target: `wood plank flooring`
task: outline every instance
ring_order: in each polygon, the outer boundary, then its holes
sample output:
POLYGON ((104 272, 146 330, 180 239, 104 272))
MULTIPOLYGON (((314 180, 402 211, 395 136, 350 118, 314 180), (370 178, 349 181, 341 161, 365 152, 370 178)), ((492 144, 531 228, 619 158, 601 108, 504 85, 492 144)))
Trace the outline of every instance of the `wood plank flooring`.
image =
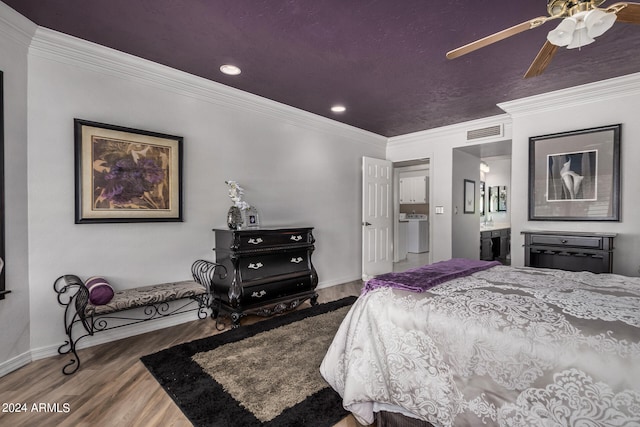
MULTIPOLYGON (((69 359, 69 355, 52 357, 32 362, 0 379, 0 426, 24 427, 47 426, 127 427, 132 426, 192 426, 189 421, 139 360, 143 356, 179 344, 219 333, 212 319, 199 320, 101 345, 79 350, 82 366, 75 374, 68 376, 62 375, 61 368, 69 359), (26 412, 12 413, 2 412, 6 404, 26 404, 26 412), (35 403, 37 408, 44 404, 41 412, 32 410, 35 403)), ((319 290, 319 302, 327 302, 351 295, 359 295, 362 284, 361 280, 319 290)), ((362 427, 351 415, 333 427, 362 427)), ((253 323, 264 319, 254 316, 243 319, 242 323, 253 323)), ((308 307, 306 302, 300 309, 308 307)))

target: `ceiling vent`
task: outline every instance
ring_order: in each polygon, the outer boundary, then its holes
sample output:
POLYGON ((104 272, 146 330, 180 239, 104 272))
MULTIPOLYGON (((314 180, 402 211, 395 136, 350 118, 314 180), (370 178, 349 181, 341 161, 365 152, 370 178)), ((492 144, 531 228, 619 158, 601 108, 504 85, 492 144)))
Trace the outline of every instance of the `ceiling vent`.
POLYGON ((480 139, 492 137, 503 136, 503 124, 492 126, 484 128, 476 129, 471 130, 467 131, 467 136, 466 141, 474 141, 480 139))

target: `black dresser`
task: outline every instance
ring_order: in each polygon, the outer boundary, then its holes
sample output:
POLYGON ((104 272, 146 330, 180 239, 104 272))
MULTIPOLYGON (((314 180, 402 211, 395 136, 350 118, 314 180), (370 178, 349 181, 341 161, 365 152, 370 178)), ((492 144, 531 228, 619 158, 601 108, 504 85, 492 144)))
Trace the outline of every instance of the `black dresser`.
POLYGON ((315 291, 318 281, 317 274, 311 260, 315 239, 312 233, 313 227, 304 228, 250 229, 241 230, 215 229, 215 244, 216 262, 223 265, 229 273, 223 278, 216 276, 212 283, 213 303, 213 316, 217 317, 220 311, 229 312, 235 328, 246 313, 267 316, 293 309, 309 298, 314 306, 318 296, 315 291))
POLYGON ((553 232, 539 231, 523 231, 525 238, 525 266, 560 269, 571 271, 588 271, 596 273, 611 273, 613 264, 613 241, 617 234, 609 233, 567 232, 557 231, 553 232))

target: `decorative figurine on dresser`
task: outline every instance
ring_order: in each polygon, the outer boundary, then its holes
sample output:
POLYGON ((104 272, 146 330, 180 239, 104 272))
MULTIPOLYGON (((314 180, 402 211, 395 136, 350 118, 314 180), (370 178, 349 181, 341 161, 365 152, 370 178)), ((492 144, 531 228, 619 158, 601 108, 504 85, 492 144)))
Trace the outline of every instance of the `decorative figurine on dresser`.
POLYGON ((212 280, 211 291, 213 295, 212 310, 212 317, 217 318, 221 311, 229 313, 233 323, 233 327, 237 327, 241 318, 248 314, 267 316, 294 309, 309 298, 312 305, 316 305, 318 296, 315 291, 318 281, 317 274, 311 260, 315 240, 312 231, 312 226, 303 228, 251 229, 215 229, 215 243, 216 263, 224 266, 229 274, 223 277, 215 276, 212 280))

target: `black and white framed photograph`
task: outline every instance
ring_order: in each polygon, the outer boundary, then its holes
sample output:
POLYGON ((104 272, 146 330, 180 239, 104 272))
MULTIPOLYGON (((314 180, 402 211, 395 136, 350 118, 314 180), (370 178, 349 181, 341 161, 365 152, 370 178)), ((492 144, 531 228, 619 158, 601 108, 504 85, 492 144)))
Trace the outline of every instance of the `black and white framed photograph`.
POLYGON ((464 208, 463 213, 466 214, 471 213, 471 214, 475 213, 475 207, 476 203, 475 198, 475 181, 466 179, 464 179, 464 208))
POLYGON ((255 206, 250 206, 242 211, 243 217, 243 221, 244 227, 249 228, 260 228, 260 219, 258 211, 255 206))
POLYGON ((578 221, 619 221, 620 189, 620 138, 621 124, 613 125, 535 137, 531 137, 529 143, 529 220, 578 221))

